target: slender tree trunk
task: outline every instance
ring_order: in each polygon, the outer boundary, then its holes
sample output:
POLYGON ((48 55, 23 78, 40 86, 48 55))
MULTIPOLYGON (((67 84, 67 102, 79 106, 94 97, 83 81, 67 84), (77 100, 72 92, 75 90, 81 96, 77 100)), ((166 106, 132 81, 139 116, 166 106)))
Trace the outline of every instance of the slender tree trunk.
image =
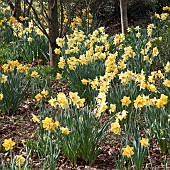
POLYGON ((10 6, 10 10, 13 16, 14 10, 14 6, 12 2, 10 1, 12 0, 7 0, 8 5, 10 6))
POLYGON ((21 0, 15 0, 15 4, 14 15, 13 15, 18 21, 19 19, 19 18, 21 15, 21 0))
POLYGON ((19 20, 19 16, 21 16, 21 0, 15 0, 15 1, 14 5, 11 0, 7 0, 8 5, 10 6, 11 14, 18 20, 19 20))
POLYGON ((121 26, 122 32, 123 34, 127 32, 128 27, 128 23, 127 10, 127 1, 129 0, 120 0, 120 6, 121 20, 121 26))
POLYGON ((49 50, 50 62, 50 66, 53 66, 56 60, 55 52, 54 51, 57 46, 56 43, 56 38, 59 37, 59 30, 58 15, 57 0, 48 0, 48 15, 49 19, 48 23, 49 29, 49 50))

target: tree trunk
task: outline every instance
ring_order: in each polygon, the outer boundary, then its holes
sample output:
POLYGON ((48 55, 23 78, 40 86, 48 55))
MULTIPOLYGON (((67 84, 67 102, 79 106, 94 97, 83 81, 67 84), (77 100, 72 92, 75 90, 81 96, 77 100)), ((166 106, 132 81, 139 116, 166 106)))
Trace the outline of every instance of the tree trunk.
POLYGON ((19 17, 21 16, 21 0, 15 0, 15 7, 13 16, 19 21, 19 17))
POLYGON ((14 5, 11 0, 7 0, 8 5, 10 6, 11 13, 19 22, 19 16, 21 16, 21 0, 15 0, 15 1, 14 5))
POLYGON ((121 20, 121 25, 122 33, 125 34, 127 32, 128 26, 127 9, 127 1, 129 0, 120 0, 120 6, 121 20))
POLYGON ((57 46, 56 43, 56 38, 59 37, 59 30, 58 15, 57 0, 48 0, 48 13, 49 21, 48 19, 49 33, 49 50, 50 62, 50 66, 53 66, 56 60, 56 56, 54 51, 57 46))

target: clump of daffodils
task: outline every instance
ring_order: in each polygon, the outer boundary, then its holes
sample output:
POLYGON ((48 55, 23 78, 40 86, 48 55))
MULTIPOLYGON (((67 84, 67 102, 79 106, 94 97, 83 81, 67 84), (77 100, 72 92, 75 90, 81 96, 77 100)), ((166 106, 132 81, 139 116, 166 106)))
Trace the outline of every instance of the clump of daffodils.
POLYGON ((78 108, 83 107, 85 102, 85 100, 83 97, 82 99, 79 97, 77 92, 69 92, 69 96, 68 97, 62 92, 60 92, 58 93, 56 98, 51 97, 51 98, 48 102, 52 107, 56 107, 58 106, 62 108, 63 109, 68 109, 70 104, 71 104, 77 107, 78 108))
POLYGON ((52 118, 46 117, 43 121, 42 119, 43 127, 43 128, 49 131, 53 131, 53 130, 58 128, 59 126, 59 122, 57 120, 54 122, 53 123, 52 118))
POLYGON ((2 65, 2 69, 4 73, 11 72, 12 72, 16 69, 18 72, 23 73, 28 73, 29 68, 28 65, 24 65, 18 62, 18 60, 14 60, 16 61, 10 61, 6 64, 2 65))

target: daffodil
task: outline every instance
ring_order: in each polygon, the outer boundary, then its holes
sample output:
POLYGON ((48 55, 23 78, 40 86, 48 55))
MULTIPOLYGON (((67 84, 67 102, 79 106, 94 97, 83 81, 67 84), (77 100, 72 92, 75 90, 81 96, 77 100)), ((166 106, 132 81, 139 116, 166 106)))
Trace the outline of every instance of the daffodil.
POLYGON ((159 53, 158 48, 156 47, 154 47, 152 53, 152 54, 154 57, 158 55, 159 53))
POLYGON ((62 57, 60 57, 60 59, 58 63, 58 67, 62 69, 64 69, 65 63, 65 59, 62 57))
POLYGON ((1 92, 0 95, 0 102, 3 98, 4 96, 1 92))
POLYGON ((57 80, 58 80, 62 78, 62 75, 59 73, 58 72, 56 76, 57 80))
POLYGON ((17 155, 15 156, 16 160, 16 166, 20 166, 24 164, 25 160, 25 158, 21 155, 17 155))
POLYGON ((57 48, 54 50, 55 54, 58 54, 58 56, 61 52, 59 48, 57 48))
POLYGON ((67 135, 70 133, 69 129, 66 127, 61 127, 60 130, 61 128, 61 133, 67 135))
POLYGON ((2 83, 6 83, 8 76, 7 76, 3 74, 2 75, 0 79, 1 84, 2 83))
POLYGON ((33 39, 30 37, 29 37, 26 39, 30 42, 32 42, 33 39))
POLYGON ((67 99, 65 94, 62 92, 61 92, 57 94, 57 102, 60 104, 61 108, 64 108, 62 109, 67 108, 69 107, 68 99, 67 99))
POLYGON ((11 137, 10 139, 5 139, 3 144, 2 144, 5 148, 6 152, 7 151, 11 149, 13 149, 13 148, 15 144, 15 143, 16 142, 12 141, 11 137))
POLYGON ((48 95, 48 91, 44 89, 43 90, 42 92, 41 90, 41 96, 42 94, 44 98, 45 97, 48 95))
POLYGON ((39 119, 36 115, 32 114, 32 120, 34 123, 38 122, 39 124, 40 120, 39 119))
POLYGON ((113 122, 115 123, 111 123, 111 130, 110 128, 111 132, 112 132, 116 134, 119 134, 117 133, 121 132, 121 130, 120 125, 118 121, 113 122))
POLYGON ((116 114, 116 119, 119 119, 121 121, 124 119, 126 119, 127 115, 128 112, 125 110, 123 110, 123 111, 116 114))
POLYGON ((128 106, 131 102, 130 97, 124 96, 122 100, 121 98, 122 105, 128 106))
POLYGON ((33 71, 31 74, 31 77, 34 78, 38 78, 39 76, 37 71, 33 71))
POLYGON ((56 98, 52 98, 51 96, 51 98, 48 102, 51 106, 56 107, 57 106, 57 102, 56 98))
POLYGON ((141 145, 145 147, 148 147, 149 145, 149 139, 145 138, 142 138, 140 141, 141 145))
POLYGON ((127 156, 129 159, 133 154, 134 156, 133 147, 131 147, 128 145, 127 144, 126 148, 122 148, 123 150, 122 156, 123 154, 123 156, 127 156))
POLYGON ((110 104, 110 107, 109 112, 115 112, 116 110, 116 104, 110 104))
POLYGON ((165 66, 164 68, 166 73, 170 72, 170 62, 168 61, 165 66))
POLYGON ((138 95, 135 101, 134 102, 134 107, 137 108, 141 108, 145 105, 145 101, 143 97, 139 95, 138 95))
POLYGON ((39 93, 35 96, 35 98, 38 102, 39 101, 41 100, 43 96, 39 93))
POLYGON ((46 117, 43 121, 42 119, 43 127, 44 129, 48 130, 52 130, 54 128, 53 125, 52 118, 46 117))
POLYGON ((169 79, 165 79, 163 83, 164 86, 169 87, 170 87, 170 80, 169 79))
POLYGON ((141 33, 138 32, 136 35, 137 38, 140 38, 141 37, 141 33))
POLYGON ((81 81, 83 85, 87 85, 88 81, 89 80, 83 79, 81 81))

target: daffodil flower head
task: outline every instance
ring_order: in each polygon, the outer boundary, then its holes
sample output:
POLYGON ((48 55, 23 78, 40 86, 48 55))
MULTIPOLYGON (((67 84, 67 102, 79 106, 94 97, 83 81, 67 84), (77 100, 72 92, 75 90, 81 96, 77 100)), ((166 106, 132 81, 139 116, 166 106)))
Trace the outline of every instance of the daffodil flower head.
POLYGON ((147 147, 149 146, 149 139, 141 137, 143 138, 140 140, 140 142, 142 146, 147 147))
POLYGON ((21 155, 16 155, 15 159, 16 157, 16 166, 20 166, 24 164, 25 160, 25 158, 21 155))
POLYGON ((7 151, 11 149, 13 149, 13 148, 15 144, 15 142, 11 140, 13 139, 11 138, 9 139, 5 139, 3 144, 2 144, 5 148, 6 152, 7 151))
POLYGON ((122 148, 123 150, 122 156, 123 154, 123 156, 127 156, 129 159, 133 154, 134 156, 133 147, 131 147, 128 145, 127 144, 126 148, 122 148))

